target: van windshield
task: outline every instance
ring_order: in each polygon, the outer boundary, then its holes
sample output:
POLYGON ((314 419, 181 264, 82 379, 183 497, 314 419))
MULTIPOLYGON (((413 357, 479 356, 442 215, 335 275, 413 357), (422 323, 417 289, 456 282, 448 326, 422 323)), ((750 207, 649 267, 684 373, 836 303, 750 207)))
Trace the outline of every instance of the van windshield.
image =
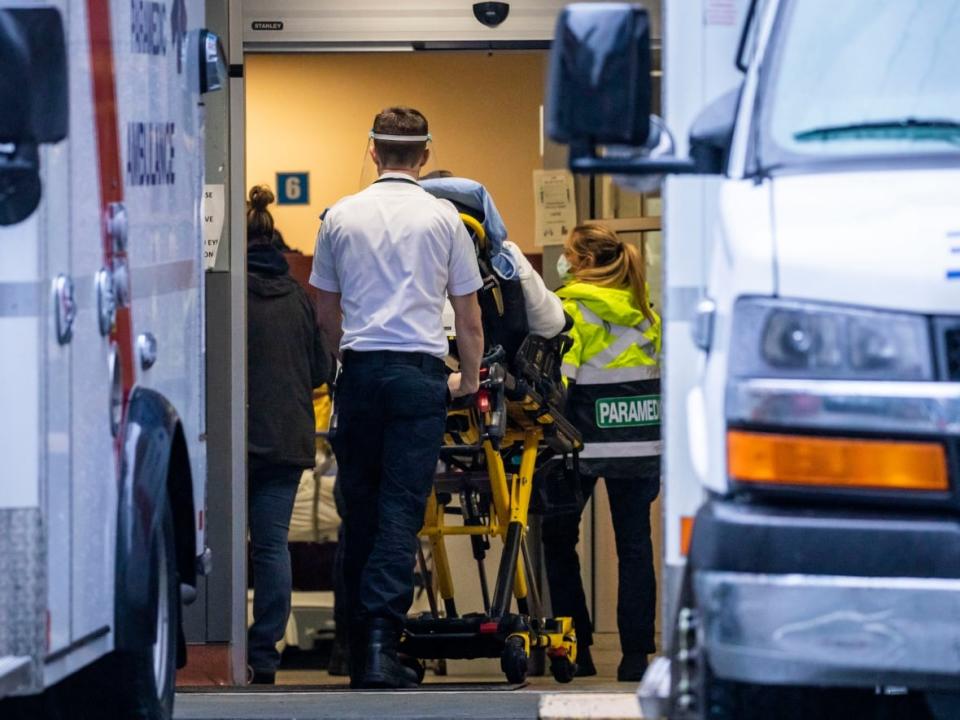
POLYGON ((760 162, 765 166, 856 156, 919 155, 960 152, 960 18, 960 0, 790 0, 783 5, 763 74, 760 162))

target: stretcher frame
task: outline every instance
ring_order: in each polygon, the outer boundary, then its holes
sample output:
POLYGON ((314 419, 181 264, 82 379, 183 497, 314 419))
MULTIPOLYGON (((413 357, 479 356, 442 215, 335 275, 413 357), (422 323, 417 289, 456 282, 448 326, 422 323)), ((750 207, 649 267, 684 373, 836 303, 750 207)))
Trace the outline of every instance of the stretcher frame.
MULTIPOLYGON (((408 619, 400 648, 403 653, 416 658, 499 658, 507 681, 519 684, 527 679, 530 658, 542 653, 550 662, 551 673, 558 682, 571 682, 576 672, 577 645, 571 617, 545 618, 526 540, 528 519, 538 458, 560 442, 565 450, 576 450, 581 446, 579 434, 555 412, 550 409, 533 389, 526 388, 520 400, 507 400, 505 389, 512 385, 515 396, 518 383, 495 364, 482 371, 481 391, 472 407, 452 410, 447 418, 459 416, 465 420, 466 430, 446 433, 441 456, 449 465, 467 460, 477 469, 439 473, 428 501, 420 537, 428 539, 432 552, 438 592, 444 608, 442 616, 431 588, 430 613, 408 619), (456 605, 455 590, 446 547, 446 537, 469 537, 474 545, 484 605, 483 612, 459 616, 456 605), (496 536, 504 543, 492 599, 489 598, 483 552, 477 552, 478 541, 487 542, 496 536), (515 471, 509 470, 503 456, 519 448, 520 460, 515 471), (476 513, 466 508, 475 499, 481 503, 489 493, 489 508, 476 513), (459 514, 463 522, 450 525, 446 517, 459 514), (460 508, 450 508, 455 495, 461 499, 460 508), (510 612, 514 597, 518 612, 510 612)), ((421 569, 426 577, 427 570, 421 553, 421 569)))

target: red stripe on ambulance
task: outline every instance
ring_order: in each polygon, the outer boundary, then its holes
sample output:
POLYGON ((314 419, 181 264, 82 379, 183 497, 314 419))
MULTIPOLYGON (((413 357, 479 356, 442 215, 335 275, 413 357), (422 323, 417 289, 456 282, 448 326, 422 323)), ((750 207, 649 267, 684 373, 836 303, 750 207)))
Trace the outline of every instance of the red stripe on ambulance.
MULTIPOLYGON (((115 259, 125 259, 115 253, 112 240, 107 229, 107 209, 111 203, 121 203, 125 197, 121 173, 120 150, 109 0, 87 0, 87 7, 97 147, 98 152, 101 210, 100 218, 103 249, 104 267, 111 268, 115 259)), ((135 376, 132 312, 129 305, 117 307, 115 324, 110 334, 111 341, 116 343, 122 374, 124 413, 135 376)))

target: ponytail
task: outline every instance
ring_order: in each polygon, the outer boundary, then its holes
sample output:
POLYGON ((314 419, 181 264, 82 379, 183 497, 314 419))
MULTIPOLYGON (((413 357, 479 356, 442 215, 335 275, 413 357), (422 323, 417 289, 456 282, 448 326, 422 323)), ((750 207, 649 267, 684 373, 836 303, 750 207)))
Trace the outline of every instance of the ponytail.
POLYGON ((634 299, 644 316, 649 322, 653 323, 655 319, 654 315, 650 307, 645 276, 645 259, 641 250, 632 243, 622 243, 624 250, 623 257, 626 264, 626 272, 634 299))
POLYGON ((642 252, 634 244, 622 241, 615 232, 603 225, 579 225, 572 230, 564 246, 565 252, 573 258, 573 275, 577 280, 595 285, 630 289, 636 305, 649 322, 655 322, 655 316, 649 304, 645 274, 645 259, 642 252))

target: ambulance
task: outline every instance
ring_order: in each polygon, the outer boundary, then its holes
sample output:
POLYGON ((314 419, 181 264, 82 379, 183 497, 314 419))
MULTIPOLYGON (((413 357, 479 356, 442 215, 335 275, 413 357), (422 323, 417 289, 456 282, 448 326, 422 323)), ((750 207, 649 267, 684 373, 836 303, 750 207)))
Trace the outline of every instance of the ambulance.
POLYGON ((611 175, 629 188, 650 189, 664 178, 665 332, 664 338, 665 530, 664 657, 651 664, 639 693, 645 717, 714 718, 960 717, 960 87, 954 71, 960 61, 960 3, 934 0, 679 0, 665 4, 663 119, 650 116, 649 18, 640 4, 572 4, 559 17, 551 62, 548 131, 569 146, 573 172, 611 175))
POLYGON ((165 718, 172 714, 175 667, 186 659, 179 607, 194 598, 198 575, 210 569, 204 541, 205 468, 203 267, 201 257, 201 209, 204 168, 203 95, 223 83, 223 64, 216 36, 203 30, 205 4, 199 0, 63 0, 54 3, 1 1, 0 6, 0 717, 41 717, 41 710, 69 707, 75 717, 87 701, 111 716, 165 718))

